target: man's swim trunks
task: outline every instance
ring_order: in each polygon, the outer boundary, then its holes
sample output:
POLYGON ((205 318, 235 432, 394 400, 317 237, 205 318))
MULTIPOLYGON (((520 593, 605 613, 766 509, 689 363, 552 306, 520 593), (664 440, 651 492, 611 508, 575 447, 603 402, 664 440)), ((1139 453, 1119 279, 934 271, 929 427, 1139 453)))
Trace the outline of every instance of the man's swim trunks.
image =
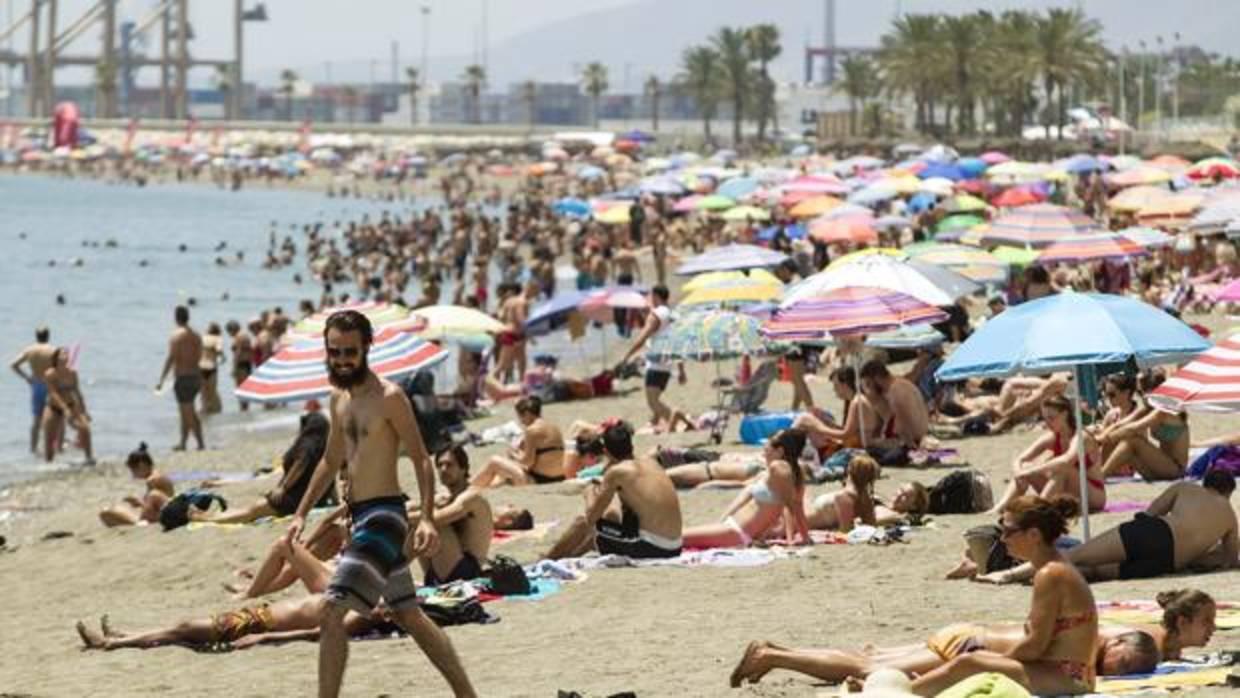
POLYGON ((400 496, 375 498, 350 504, 352 522, 351 539, 342 556, 325 594, 327 600, 363 614, 369 613, 382 598, 393 611, 416 606, 416 590, 403 549, 409 529, 404 499, 400 496))
POLYGON ((174 382, 173 388, 176 401, 181 404, 186 404, 193 403, 202 386, 202 378, 200 374, 192 374, 190 375, 177 376, 174 382))

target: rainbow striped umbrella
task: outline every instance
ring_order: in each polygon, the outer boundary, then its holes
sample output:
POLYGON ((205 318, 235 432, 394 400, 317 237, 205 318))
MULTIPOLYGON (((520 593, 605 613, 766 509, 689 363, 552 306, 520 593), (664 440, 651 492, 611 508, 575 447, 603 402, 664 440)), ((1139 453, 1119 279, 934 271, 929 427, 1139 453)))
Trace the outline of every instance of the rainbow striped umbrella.
POLYGON ((1036 260, 1040 263, 1082 262, 1098 260, 1125 260, 1150 254, 1147 249, 1123 236, 1112 233, 1106 233, 1069 239, 1052 244, 1043 250, 1036 260))
POLYGON ((1173 374, 1160 386, 1148 396, 1149 402, 1159 408, 1171 411, 1232 412, 1240 411, 1240 334, 1234 334, 1200 354, 1173 374))
POLYGON ((1048 204, 1034 204, 1015 209, 995 219, 980 239, 986 244, 1015 244, 1030 247, 1044 247, 1063 239, 1086 233, 1097 232, 1098 228, 1094 221, 1080 212, 1066 207, 1048 204))
POLYGON ((830 334, 843 335, 880 332, 910 325, 941 322, 949 318, 945 312, 910 295, 881 288, 858 286, 846 286, 797 301, 777 310, 773 317, 763 326, 763 333, 770 338, 784 340, 808 340, 821 339, 830 334))
POLYGON ((292 339, 321 339, 327 320, 333 314, 340 311, 351 310, 361 313, 369 319, 376 334, 380 329, 390 327, 394 329, 415 330, 422 326, 423 321, 410 318, 410 309, 394 304, 365 301, 332 307, 314 314, 296 323, 291 331, 292 339))
MULTIPOLYGON (((240 399, 260 403, 284 403, 324 397, 331 392, 325 361, 325 348, 321 340, 302 340, 283 348, 257 368, 234 392, 240 399)), ((368 354, 369 367, 374 373, 391 380, 400 380, 422 369, 435 365, 448 358, 448 353, 436 345, 406 332, 389 328, 378 332, 368 354)))
POLYGON ((762 321, 749 315, 727 311, 687 313, 673 322, 669 330, 652 340, 646 353, 647 358, 656 361, 681 360, 714 361, 748 355, 754 356, 784 351, 788 346, 766 339, 761 332, 762 321))

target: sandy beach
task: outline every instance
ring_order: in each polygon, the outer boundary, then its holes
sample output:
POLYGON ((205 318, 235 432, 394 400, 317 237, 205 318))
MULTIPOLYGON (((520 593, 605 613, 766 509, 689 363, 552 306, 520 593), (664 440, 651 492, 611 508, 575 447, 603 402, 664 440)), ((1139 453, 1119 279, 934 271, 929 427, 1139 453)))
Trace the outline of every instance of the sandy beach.
MULTIPOLYGON (((631 569, 592 571, 588 579, 539 602, 501 601, 488 606, 500 623, 453 627, 448 631, 483 696, 555 696, 557 690, 576 690, 589 697, 633 690, 638 696, 812 696, 827 689, 804 677, 775 672, 757 686, 731 690, 726 678, 747 640, 765 638, 789 645, 846 647, 921 641, 930 630, 957 620, 1022 621, 1028 605, 1028 588, 984 586, 941 578, 962 550, 961 531, 989 520, 989 516, 939 516, 904 543, 890 546, 816 546, 804 556, 750 569, 631 569)), ((10 696, 157 695, 245 696, 306 695, 314 692, 317 648, 313 643, 267 646, 224 654, 198 654, 177 647, 83 653, 73 625, 78 618, 94 624, 106 612, 116 628, 126 631, 166 626, 179 620, 238 607, 223 588, 238 567, 253 566, 284 527, 283 522, 162 533, 155 527, 104 530, 96 518, 97 509, 139 489, 119 463, 107 462, 90 471, 14 486, 0 493, 0 532, 14 550, 0 553, 0 585, 8 591, 7 617, 0 640, 0 691, 10 696)), ((409 639, 354 642, 345 687, 345 695, 447 695, 447 689, 409 639)), ((244 472, 271 461, 291 440, 292 431, 251 437, 225 449, 156 458, 158 466, 172 473, 192 471, 244 472)), ((1240 599, 1240 577, 1233 572, 1094 585, 1097 600, 1150 599, 1161 589, 1200 587, 1221 600, 1240 599)), ((538 521, 566 521, 581 510, 577 486, 563 485, 494 490, 491 500, 530 508, 538 521)), ((622 383, 623 397, 549 405, 543 414, 558 423, 620 415, 639 422, 646 415, 637 380, 622 383)), ((1001 487, 1012 455, 1034 438, 1033 431, 948 442, 1001 487)), ((669 391, 672 402, 699 410, 711 404, 710 366, 691 365, 689 385, 669 391)), ((683 492, 682 501, 687 524, 718 518, 733 492, 683 492)), ((878 492, 891 494, 905 480, 935 481, 946 469, 887 469, 878 492)), ((521 540, 492 549, 531 563, 562 529, 563 523, 543 541, 521 540)), ((1150 501, 1162 488, 1154 485, 1124 484, 1109 487, 1112 500, 1150 501)), ((226 486, 220 492, 239 505, 259 496, 270 483, 258 480, 226 486)), ((1207 438, 1230 428, 1227 417, 1193 417, 1194 438, 1207 438)), ((490 418, 469 423, 474 431, 512 419, 511 409, 504 404, 490 418)), ((767 408, 780 409, 790 401, 789 385, 777 382, 767 408)), ((705 442, 705 431, 661 439, 661 443, 685 445, 705 442)), ((1092 517, 1095 532, 1126 519, 1130 514, 1105 514, 1092 517)), ((812 384, 816 396, 838 413, 826 382, 812 384)), ((1233 646, 1236 635, 1219 632, 1209 650, 1233 646)), ((407 492, 415 489, 407 462, 401 472, 407 492)), ((476 464, 499 448, 472 449, 476 464)), ((638 451, 655 446, 654 437, 638 436, 638 451)), ((735 419, 724 444, 737 440, 735 419)), ((839 485, 814 487, 814 494, 839 485)))

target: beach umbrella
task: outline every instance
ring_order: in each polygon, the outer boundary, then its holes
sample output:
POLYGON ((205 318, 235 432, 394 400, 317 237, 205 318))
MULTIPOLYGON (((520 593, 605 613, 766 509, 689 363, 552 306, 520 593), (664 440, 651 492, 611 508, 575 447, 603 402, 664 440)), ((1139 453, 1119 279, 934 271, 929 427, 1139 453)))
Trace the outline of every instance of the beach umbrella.
POLYGON ((874 220, 872 216, 850 216, 841 218, 820 218, 813 221, 809 227, 809 235, 816 240, 826 243, 841 243, 876 244, 878 240, 878 233, 874 226, 874 220))
POLYGON ((995 206, 1003 208, 1011 208, 1040 203, 1046 200, 1046 196, 1029 187, 1013 187, 1003 191, 992 199, 991 203, 995 206))
POLYGON ((1188 168, 1185 173, 1190 179, 1198 180, 1231 179, 1240 176, 1240 165, 1230 158, 1212 157, 1199 161, 1188 168))
POLYGON ((559 215, 563 216, 583 218, 587 218, 591 215, 592 210, 588 202, 581 199, 566 197, 555 202, 552 207, 553 212, 559 215))
POLYGON ((739 279, 694 290, 682 299, 680 306, 719 305, 736 306, 771 301, 779 297, 783 289, 782 284, 775 285, 748 279, 739 279))
POLYGON ((840 199, 825 195, 823 196, 817 196, 801 201, 791 208, 789 215, 795 218, 813 218, 828 212, 833 209, 839 206, 843 203, 840 199))
POLYGON ((1011 160, 995 165, 988 169, 985 174, 986 178, 992 181, 1012 183, 1036 181, 1043 178, 1048 168, 1042 165, 1011 160))
POLYGON ((979 285, 948 269, 922 261, 901 259, 881 254, 855 256, 845 264, 834 266, 786 287, 780 308, 786 308, 804 299, 820 296, 838 289, 853 286, 883 288, 916 298, 921 302, 937 306, 952 305, 959 298, 980 291, 979 285))
POLYGON ((763 327, 763 332, 767 337, 784 340, 805 340, 820 339, 833 334, 837 336, 878 332, 895 329, 907 325, 942 322, 948 318, 945 312, 912 296, 885 288, 856 286, 845 286, 807 297, 777 309, 775 314, 763 327))
POLYGON ((1034 204, 1018 208, 1001 215, 991 222, 981 240, 987 244, 1010 243, 1031 247, 1043 247, 1064 238, 1098 231, 1096 222, 1074 209, 1048 204, 1034 204))
POLYGON ((894 190, 876 186, 870 185, 855 192, 848 197, 847 202, 868 206, 873 206, 897 197, 899 194, 894 190))
POLYGON ((1011 158, 1002 152, 992 150, 982 153, 979 157, 982 161, 991 166, 1007 162, 1011 160, 1011 158))
POLYGON ((609 286, 594 289, 567 291, 531 307, 525 323, 525 332, 530 335, 546 334, 563 327, 572 312, 580 312, 591 319, 606 320, 612 317, 611 311, 618 308, 641 309, 647 307, 646 291, 643 287, 623 286, 609 286))
POLYGON ((706 272, 774 267, 787 259, 787 255, 754 245, 738 244, 731 244, 712 249, 688 259, 677 268, 675 274, 684 276, 706 272))
POLYGON ((758 319, 742 313, 727 311, 708 311, 682 314, 671 325, 669 329, 651 340, 646 352, 647 360, 662 362, 678 360, 715 361, 748 355, 753 356, 782 351, 787 347, 767 339, 761 332, 762 322, 758 319))
POLYGON ((1133 213, 1152 203, 1172 195, 1165 186, 1145 185, 1136 185, 1123 190, 1111 197, 1108 201, 1108 208, 1114 211, 1133 213))
POLYGON ((744 205, 740 206, 736 206, 725 211, 721 214, 721 218, 728 221, 757 221, 764 222, 770 220, 770 214, 768 210, 753 206, 744 205))
POLYGON ((975 179, 983 175, 986 170, 990 165, 983 160, 976 157, 966 157, 958 160, 955 164, 964 176, 964 179, 975 179))
POLYGON ((986 219, 980 216, 971 214, 960 213, 948 216, 939 221, 935 228, 936 233, 960 231, 968 230, 980 225, 986 225, 986 219))
POLYGON ((803 175, 783 184, 779 188, 783 193, 806 192, 818 194, 846 195, 849 191, 849 187, 833 176, 815 175, 803 175))
POLYGON ((1026 267, 1036 261, 1040 253, 1036 250, 1025 248, 1019 248, 1008 246, 999 246, 990 251, 997 258, 1011 266, 1020 267, 1026 267))
POLYGON ((576 176, 580 179, 587 180, 600 179, 606 176, 606 170, 595 165, 587 165, 582 167, 577 171, 576 176))
POLYGON ((874 189, 889 190, 901 195, 910 195, 915 193, 919 190, 921 183, 917 177, 913 176, 887 176, 872 182, 867 186, 874 189))
POLYGON ((1197 356, 1174 373, 1147 397, 1147 401, 1159 409, 1171 412, 1235 412, 1240 410, 1240 334, 1233 334, 1197 356))
POLYGON ((721 211, 729 209, 736 205, 735 201, 727 197, 716 195, 710 195, 702 197, 695 202, 695 210, 721 211))
POLYGON ((912 220, 906 217, 897 215, 886 215, 877 218, 874 222, 875 227, 879 230, 889 230, 908 227, 912 226, 912 220))
POLYGON ((948 163, 934 162, 923 169, 917 174, 918 178, 925 180, 933 178, 940 178, 955 182, 968 178, 962 169, 956 165, 948 163))
POLYGON ((772 242, 775 238, 781 229, 789 240, 796 240, 804 238, 808 233, 806 226, 802 223, 797 223, 792 225, 774 225, 766 227, 757 233, 756 240, 763 242, 772 242))
POLYGON ((1224 199, 1206 204, 1188 223, 1187 230, 1197 234, 1212 234, 1223 232, 1234 221, 1240 219, 1240 201, 1229 199, 1224 199))
POLYGON ((1086 154, 1081 154, 1069 158, 1061 163, 1058 168, 1073 174, 1084 174, 1090 172, 1099 172, 1108 170, 1110 167, 1108 163, 1092 155, 1086 154))
POLYGON ((686 213, 697 210, 697 204, 704 197, 700 195, 694 194, 679 199, 673 206, 673 210, 677 212, 686 213))
POLYGON ((637 186, 638 190, 642 193, 675 196, 685 193, 686 188, 680 181, 673 177, 664 175, 645 178, 639 182, 637 186))
POLYGON ((639 143, 647 143, 656 141, 656 136, 650 133, 635 128, 618 136, 619 139, 639 143))
MULTIPOLYGON (((1078 389, 1087 377, 1081 369, 1089 365, 1112 364, 1134 361, 1141 367, 1184 361, 1207 349, 1210 345, 1191 328, 1162 310, 1138 300, 1116 295, 1091 293, 1061 293, 1009 307, 980 327, 950 355, 935 374, 940 381, 958 381, 967 378, 1073 371, 1078 389)), ((1083 429, 1077 430, 1082 503, 1088 501, 1083 429)), ((1077 424, 1082 424, 1079 400, 1074 400, 1077 424)), ((1087 513, 1084 518, 1086 539, 1090 535, 1087 513)))
POLYGON ((1167 170, 1153 166, 1141 165, 1106 176, 1106 180, 1111 186, 1123 187, 1164 184, 1173 178, 1167 170))
MULTIPOLYGON (((283 403, 322 398, 331 392, 325 361, 325 348, 322 340, 304 339, 282 348, 261 364, 234 392, 240 399, 264 404, 283 403)), ((448 357, 448 353, 433 343, 409 333, 394 329, 385 329, 375 335, 367 357, 369 368, 380 376, 396 382, 422 369, 436 365, 448 357)))
POLYGON ((990 208, 989 204, 985 201, 975 196, 964 194, 950 197, 944 204, 947 210, 952 213, 976 213, 985 211, 990 208))
POLYGON ((698 274, 681 286, 681 292, 690 293, 700 289, 721 286, 737 281, 746 281, 773 286, 783 287, 783 282, 776 276, 765 269, 752 269, 748 271, 721 271, 698 274))
POLYGON ((955 190, 955 183, 951 180, 944 178, 936 177, 923 180, 919 188, 920 192, 932 194, 938 197, 947 197, 952 195, 955 190))
POLYGON ((903 248, 911 259, 947 268, 978 283, 985 284, 997 284, 1004 283, 1008 277, 1009 264, 986 251, 970 246, 937 242, 922 242, 903 248))
POLYGON ((1168 194, 1158 199, 1149 202, 1135 213, 1139 223, 1146 226, 1179 227, 1187 224, 1201 207, 1204 198, 1200 195, 1188 193, 1168 194))
POLYGON ((1103 233, 1098 235, 1081 236, 1057 242, 1043 249, 1037 259, 1041 264, 1056 263, 1084 262, 1102 260, 1121 261, 1149 255, 1149 251, 1144 247, 1120 235, 1113 233, 1103 233))
POLYGON ((417 336, 431 341, 456 343, 475 348, 485 348, 491 345, 493 335, 504 330, 506 325, 493 317, 476 309, 455 305, 437 305, 414 309, 410 316, 422 319, 425 323, 423 328, 414 332, 417 336))
POLYGON ((720 184, 715 193, 735 200, 739 200, 753 193, 759 189, 761 184, 758 180, 752 177, 737 177, 728 180, 720 184))
POLYGON ((838 267, 852 262, 862 257, 873 255, 878 255, 890 257, 902 261, 909 257, 905 250, 892 247, 874 247, 872 248, 865 248, 848 253, 831 261, 827 268, 838 267))
MULTIPOLYGON (((866 335, 864 345, 889 350, 912 350, 941 345, 946 341, 946 337, 931 325, 919 324, 866 335)), ((811 345, 831 345, 836 343, 833 338, 804 342, 811 345)))
POLYGON ((1120 230, 1117 234, 1137 244, 1150 249, 1157 249, 1169 246, 1174 243, 1175 237, 1156 229, 1147 227, 1134 226, 1120 230))
POLYGON ((390 328, 408 331, 420 328, 423 321, 409 318, 410 312, 408 308, 393 304, 367 301, 336 306, 320 311, 297 322, 290 332, 292 340, 309 339, 318 339, 322 337, 328 318, 334 313, 347 310, 358 312, 367 317, 376 333, 385 328, 390 328))
POLYGON ((627 224, 631 222, 630 213, 630 206, 626 205, 615 205, 595 214, 594 219, 600 223, 609 224, 627 224))

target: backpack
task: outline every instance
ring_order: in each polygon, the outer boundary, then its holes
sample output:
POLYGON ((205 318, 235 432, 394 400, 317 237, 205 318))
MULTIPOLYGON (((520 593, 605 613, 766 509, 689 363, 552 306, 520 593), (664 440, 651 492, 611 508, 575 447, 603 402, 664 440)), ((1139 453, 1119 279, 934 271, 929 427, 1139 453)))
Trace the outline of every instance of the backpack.
POLYGON ((164 505, 159 514, 159 521, 165 532, 184 526, 189 522, 189 509, 191 505, 202 511, 208 510, 213 501, 219 502, 221 510, 227 510, 227 501, 222 497, 213 493, 192 489, 175 496, 164 505))
POLYGON ((503 596, 514 595, 529 595, 532 589, 528 578, 522 566, 513 558, 503 555, 496 555, 489 563, 489 568, 484 575, 488 579, 487 586, 489 591, 495 594, 503 596))
POLYGON ((986 476, 974 469, 965 469, 955 471, 945 476, 932 486, 929 491, 929 514, 965 514, 985 511, 993 507, 993 495, 989 480, 986 476))

